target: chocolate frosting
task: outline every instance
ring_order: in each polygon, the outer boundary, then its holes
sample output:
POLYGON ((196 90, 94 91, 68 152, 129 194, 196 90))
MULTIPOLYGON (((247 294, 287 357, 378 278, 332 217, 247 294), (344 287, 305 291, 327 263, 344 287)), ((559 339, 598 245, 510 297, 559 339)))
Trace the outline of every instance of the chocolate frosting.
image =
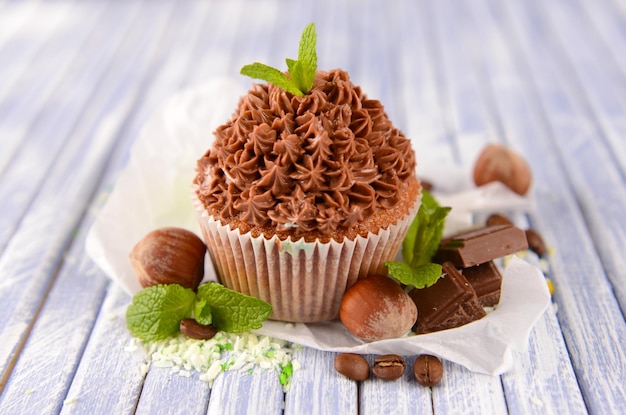
MULTIPOLYGON (((305 96, 297 97, 271 84, 257 84, 242 98, 232 119, 215 130, 215 143, 197 163, 197 195, 211 216, 239 227, 245 232, 256 229, 267 234, 269 230, 285 239, 291 235, 294 240, 307 235, 336 235, 365 222, 378 211, 396 209, 406 197, 408 182, 416 188, 415 170, 416 162, 409 140, 393 126, 379 101, 366 98, 359 87, 353 85, 345 71, 334 70, 326 72, 318 71, 313 88, 305 96)), ((411 204, 418 195, 414 189, 411 204)))

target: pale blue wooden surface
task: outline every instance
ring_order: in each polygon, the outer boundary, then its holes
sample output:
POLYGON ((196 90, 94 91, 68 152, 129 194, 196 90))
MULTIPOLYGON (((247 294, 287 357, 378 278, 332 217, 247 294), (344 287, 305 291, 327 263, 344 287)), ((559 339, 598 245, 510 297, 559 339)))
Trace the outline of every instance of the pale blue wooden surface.
POLYGON ((620 0, 444 1, 205 1, 145 1, 118 2, 82 1, 0 1, 0 414, 97 413, 286 413, 408 413, 626 413, 626 321, 626 25, 626 3, 620 0), (211 386, 194 376, 187 378, 153 366, 144 377, 141 358, 125 349, 130 339, 123 321, 129 298, 86 257, 83 240, 128 156, 128 150, 143 124, 166 99, 181 89, 221 76, 236 76, 240 67, 255 60, 279 65, 293 53, 301 29, 312 20, 317 24, 320 67, 344 67, 369 96, 381 99, 394 123, 412 138, 420 166, 470 167, 478 149, 487 142, 503 142, 523 154, 532 165, 537 210, 515 218, 520 225, 536 227, 555 251, 550 257, 550 277, 555 285, 554 304, 532 330, 527 352, 516 352, 514 368, 499 377, 476 374, 446 361, 444 381, 433 390, 417 385, 408 374, 398 382, 350 382, 333 371, 333 353, 302 349, 295 353, 303 368, 295 373, 290 391, 283 393, 274 372, 251 375, 230 371, 211 386))

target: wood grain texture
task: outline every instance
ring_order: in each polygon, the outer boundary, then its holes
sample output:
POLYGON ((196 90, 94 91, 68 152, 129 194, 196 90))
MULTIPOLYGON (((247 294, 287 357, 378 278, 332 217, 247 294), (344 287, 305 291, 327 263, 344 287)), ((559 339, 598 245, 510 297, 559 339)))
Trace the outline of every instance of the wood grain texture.
MULTIPOLYGON (((413 366, 416 356, 405 357, 406 370, 403 376, 399 379, 391 381, 378 379, 372 374, 368 380, 360 382, 359 389, 360 395, 359 404, 360 414, 381 414, 385 413, 402 414, 433 414, 433 396, 430 388, 420 385, 416 380, 413 373, 413 366)), ((370 367, 373 367, 375 356, 367 356, 370 367)))
POLYGON ((107 290, 106 297, 83 353, 64 400, 60 413, 67 414, 134 414, 148 367, 145 363, 146 353, 129 347, 132 338, 125 327, 125 314, 130 298, 114 283, 110 283, 107 290))
POLYGON ((304 348, 294 353, 294 358, 303 363, 302 368, 294 373, 291 387, 285 398, 284 415, 305 413, 326 414, 358 414, 357 390, 358 386, 356 382, 342 376, 334 368, 334 353, 326 352, 308 348, 304 348))
MULTIPOLYGON (((0 378, 7 382, 0 394, 0 413, 211 413, 254 414, 347 413, 573 413, 622 413, 626 405, 623 378, 626 373, 625 281, 626 220, 624 114, 626 83, 626 16, 623 2, 548 1, 500 2, 489 0, 420 2, 334 1, 207 1, 49 2, 0 0, 0 210, 0 378), (276 372, 225 372, 211 386, 194 374, 147 366, 145 354, 132 348, 123 317, 130 299, 87 260, 82 244, 89 226, 128 157, 128 149, 150 115, 177 90, 223 76, 235 77, 246 87, 256 81, 237 76, 240 66, 258 60, 283 69, 285 57, 295 57, 299 33, 311 20, 317 23, 320 69, 344 68, 371 98, 381 99, 393 122, 411 138, 418 158, 418 173, 431 171, 430 181, 444 183, 447 169, 469 169, 479 148, 490 140, 506 143, 526 156, 533 170, 536 210, 515 217, 516 223, 538 229, 555 252, 549 258, 549 275, 555 283, 555 305, 535 324, 526 350, 515 351, 513 369, 498 377, 478 375, 446 361, 443 381, 432 389, 419 386, 409 371, 398 381, 353 382, 334 372, 334 354, 304 348, 294 355, 303 367, 295 373, 289 390, 284 394, 276 372)), ((416 357, 407 357, 408 368, 416 357)))
MULTIPOLYGON (((619 374, 624 372, 624 348, 616 345, 624 345, 624 320, 588 230, 585 216, 596 208, 584 202, 586 196, 582 193, 611 192, 610 188, 600 186, 592 189, 586 182, 571 183, 581 175, 572 171, 566 143, 572 136, 563 136, 558 127, 566 124, 561 120, 577 118, 566 112, 576 103, 561 89, 565 80, 563 74, 555 74, 544 65, 540 71, 538 66, 550 63, 552 58, 536 41, 530 41, 531 37, 542 33, 537 19, 530 19, 525 9, 509 10, 508 14, 492 3, 488 9, 499 27, 499 35, 521 50, 489 55, 495 58, 488 67, 495 72, 491 76, 499 115, 512 142, 523 150, 533 165, 533 170, 541 179, 536 181, 537 204, 539 216, 534 219, 546 239, 567 244, 577 241, 575 252, 565 247, 558 248, 550 259, 555 283, 555 299, 558 306, 558 316, 574 369, 588 409, 602 413, 615 412, 625 402, 623 386, 617 379, 617 374, 592 374, 598 367, 616 367, 619 374), (497 80, 497 73, 517 73, 528 85, 521 85, 497 80), (611 398, 605 401, 608 392, 611 398)), ((606 160, 601 163, 610 171, 613 167, 606 160)))
POLYGON ((562 50, 562 54, 555 56, 553 70, 548 72, 544 66, 536 67, 549 79, 556 81, 557 74, 566 72, 567 66, 571 66, 570 82, 557 88, 577 105, 563 106, 557 93, 542 94, 548 113, 553 114, 551 124, 564 157, 574 163, 568 163, 568 173, 571 177, 579 202, 582 206, 591 233, 600 255, 603 265, 621 307, 622 313, 626 313, 626 277, 623 272, 626 266, 626 260, 623 254, 626 250, 626 233, 619 228, 626 212, 626 192, 611 189, 626 189, 626 116, 623 110, 626 106, 626 91, 616 86, 626 83, 626 74, 622 73, 602 41, 593 30, 578 31, 576 27, 590 27, 591 23, 582 10, 556 2, 560 6, 552 8, 552 12, 544 17, 543 25, 553 28, 551 38, 555 45, 552 49, 562 50), (590 171, 601 163, 605 166, 602 174, 581 174, 581 171, 590 171), (583 42, 583 35, 594 40, 594 48, 583 42), (576 119, 576 122, 562 122, 566 118, 576 119))
POLYGON ((215 380, 212 390, 212 397, 209 402, 207 414, 211 415, 230 414, 277 414, 282 414, 284 405, 284 394, 279 381, 279 373, 275 370, 264 370, 257 367, 252 374, 244 371, 226 371, 215 380))

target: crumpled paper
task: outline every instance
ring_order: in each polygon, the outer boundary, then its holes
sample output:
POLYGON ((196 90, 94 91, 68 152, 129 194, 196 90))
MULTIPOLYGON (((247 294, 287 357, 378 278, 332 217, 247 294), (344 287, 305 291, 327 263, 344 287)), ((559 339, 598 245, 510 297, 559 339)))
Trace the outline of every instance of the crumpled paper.
MULTIPOLYGON (((190 186, 195 173, 196 161, 210 146, 215 128, 230 118, 239 98, 245 91, 233 79, 217 79, 203 85, 181 92, 169 100, 148 122, 133 146, 128 164, 122 172, 89 232, 86 243, 87 253, 102 270, 132 296, 141 289, 133 272, 128 255, 135 243, 150 231, 163 226, 177 226, 200 232, 190 200, 190 186)), ((535 267, 515 257, 504 271, 500 304, 484 318, 458 328, 432 333, 366 343, 354 337, 338 322, 307 324, 288 324, 269 320, 256 332, 322 350, 368 354, 394 353, 402 355, 429 354, 460 364, 473 371, 496 375, 504 372, 512 366, 512 351, 525 349, 531 329, 550 303, 550 296, 542 273, 535 267)), ((435 195, 441 205, 454 207, 446 222, 446 234, 470 227, 474 212, 505 211, 528 211, 533 209, 532 200, 515 194, 498 182, 477 188, 469 186, 457 192, 435 195)), ((217 279, 208 257, 204 281, 217 279)), ((469 174, 463 170, 452 171, 448 168, 445 175, 469 174)))

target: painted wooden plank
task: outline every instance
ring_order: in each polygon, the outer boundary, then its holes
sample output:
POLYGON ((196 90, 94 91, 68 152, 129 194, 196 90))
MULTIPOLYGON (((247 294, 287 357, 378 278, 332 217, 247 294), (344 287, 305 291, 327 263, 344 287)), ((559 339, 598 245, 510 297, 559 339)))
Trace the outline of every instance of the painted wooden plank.
POLYGON ((626 134, 626 118, 623 110, 626 105, 626 72, 620 69, 604 41, 593 28, 593 24, 577 2, 554 1, 554 7, 546 8, 545 21, 552 29, 550 38, 558 52, 553 55, 562 72, 568 68, 572 71, 569 90, 592 120, 596 122, 600 130, 597 139, 605 141, 609 151, 621 171, 622 177, 626 177, 626 142, 623 138, 626 134), (581 27, 589 28, 581 32, 581 27))
MULTIPOLYGON (((103 390, 111 390, 111 385, 109 385, 111 377, 106 374, 111 374, 113 371, 102 364, 98 365, 102 361, 108 361, 105 356, 112 354, 112 351, 119 353, 120 347, 119 343, 124 337, 121 332, 125 332, 123 328, 123 324, 118 324, 119 333, 111 339, 107 335, 106 319, 102 315, 94 332, 94 336, 91 340, 95 344, 106 339, 112 341, 108 346, 98 349, 90 343, 86 350, 84 359, 89 359, 89 362, 83 362, 78 371, 83 374, 76 377, 70 391, 67 396, 67 402, 63 408, 63 412, 84 413, 94 408, 83 404, 86 402, 96 404, 102 403, 97 399, 106 400, 108 404, 96 407, 102 409, 101 411, 95 410, 100 413, 110 412, 109 409, 114 408, 113 404, 115 397, 109 396, 108 392, 103 398, 97 398, 97 393, 103 390), (95 385, 87 388, 91 381, 92 377, 96 379, 95 385), (101 354, 97 357, 96 349, 101 354), (81 393, 83 388, 87 393, 81 393), (102 372, 106 373, 105 376, 102 372)), ((130 407, 137 399, 138 388, 141 382, 141 378, 134 376, 131 382, 121 385, 115 382, 112 383, 113 386, 120 386, 123 395, 121 399, 125 404, 125 406, 121 406, 112 412, 119 413, 132 412, 134 407, 130 407)), ((430 116, 434 113, 433 117, 438 117, 437 113, 439 110, 437 102, 437 96, 435 91, 434 99, 417 97, 418 98, 404 97, 408 101, 412 100, 423 104, 430 113, 427 112, 415 118, 419 121, 414 124, 418 126, 430 124, 430 116), (436 110, 429 109, 434 101, 436 110)), ((148 108, 139 112, 145 115, 157 99, 154 97, 162 97, 168 92, 168 88, 157 86, 154 92, 142 97, 142 108, 148 108)), ((483 404, 483 408, 494 409, 501 409, 501 402, 496 394, 493 402, 483 404)), ((415 85, 426 86, 425 90, 434 88, 423 80, 431 79, 428 74, 417 81, 410 81, 415 85)), ((236 385, 245 384, 245 378, 240 378, 233 376, 225 379, 223 383, 231 382, 236 385)), ((310 398, 309 393, 313 393, 313 389, 307 389, 307 386, 300 385, 299 387, 302 392, 300 395, 304 400, 310 398)), ((115 359, 117 363, 122 365, 116 369, 118 374, 122 373, 122 369, 125 368, 123 356, 115 359)), ((123 160, 123 157, 117 157, 109 167, 114 170, 123 160)), ((451 398, 450 407, 454 405, 458 408, 463 401, 457 398, 451 398)), ((426 73, 432 75, 433 69, 426 64, 422 63, 421 66, 426 73)), ((376 388, 371 384, 367 387, 373 387, 374 394, 380 394, 385 388, 376 388)), ((178 68, 172 68, 170 71, 171 74, 179 73, 183 67, 182 65, 178 68)), ((119 319, 125 308, 125 303, 118 310, 118 323, 120 323, 119 319)), ((409 74, 411 66, 410 64, 405 64, 402 70, 409 74)), ((107 298, 107 304, 111 303, 115 296, 111 293, 107 298)), ((332 356, 330 355, 323 360, 327 365, 332 361, 332 356)), ((156 381, 147 385, 149 387, 158 387, 160 382, 156 381)), ((413 59, 417 62, 418 58, 410 57, 405 60, 405 62, 413 63, 413 59)), ((307 369, 309 376, 317 376, 313 370, 307 369)), ((130 126, 123 130, 127 133, 133 130, 134 126, 130 126)), ((463 381, 467 381, 468 379, 465 374, 459 374, 463 381)), ((462 390, 468 390, 475 384, 471 383, 462 390)), ((479 389, 484 390, 486 385, 480 384, 479 389)), ((181 379, 174 381, 177 382, 180 380, 182 386, 186 382, 181 379)), ((512 408, 526 408, 522 405, 518 406, 516 405, 512 408)), ((469 378, 472 382, 477 382, 471 375, 469 378)), ((531 400, 537 395, 528 394, 531 400)), ((389 39, 394 39, 393 35, 387 35, 389 39)), ((428 134, 424 134, 421 129, 420 134, 428 137, 428 134)), ((395 54, 390 52, 386 56, 392 56, 395 54)), ((112 325, 108 325, 108 330, 112 330, 112 325)), ((427 150, 422 154, 430 154, 427 150)), ((542 337, 538 337, 537 341, 541 341, 542 337)), ((482 395, 490 395, 483 391, 482 395)), ((116 155, 122 150, 116 150, 116 155)), ((332 410, 337 407, 331 405, 332 410)), ((448 368, 449 370, 454 371, 454 368, 448 368)), ((377 73, 378 69, 371 72, 377 73)), ((413 32, 419 32, 419 30, 413 30, 413 32)), ((393 85, 392 90, 397 89, 393 85)), ((135 115, 140 119, 141 115, 135 115)), ((521 394, 520 399, 525 398, 521 394)), ((332 373, 332 366, 329 372, 332 373)), ((541 389, 538 385, 536 389, 541 389)), ((314 359, 310 361, 315 363, 314 359)), ((221 405, 214 404, 218 407, 221 405)), ((300 408, 305 405, 301 404, 300 408)), ((390 81, 392 85, 394 81, 390 81)), ((462 123, 460 125, 468 125, 462 123)), ((402 21, 407 21, 403 18, 402 21)), ((409 124, 412 121, 408 120, 409 124)), ((541 371, 541 368, 536 369, 541 371)), ((307 367, 308 363, 304 365, 307 367)))
MULTIPOLYGON (((34 196, 47 171, 54 162, 54 157, 61 149, 64 141, 74 125, 76 117, 100 76, 99 55, 95 55, 93 63, 89 61, 89 54, 84 53, 90 46, 90 42, 96 42, 101 34, 91 31, 91 36, 85 36, 93 26, 93 19, 97 19, 102 11, 100 5, 96 5, 92 12, 82 19, 75 18, 79 11, 73 10, 74 19, 80 24, 74 26, 56 43, 44 49, 41 60, 33 61, 33 69, 28 73, 35 77, 30 83, 27 76, 20 78, 20 82, 11 89, 11 93, 0 102, 0 124, 2 128, 2 141, 7 142, 10 149, 18 145, 18 150, 12 154, 7 153, 12 157, 1 176, 0 198, 8 205, 5 214, 0 220, 0 252, 3 251, 8 239, 15 230, 26 208, 34 196), (41 67, 50 68, 45 74, 40 71, 41 67), (31 180, 23 180, 27 176, 31 180)), ((111 36, 112 43, 103 46, 102 58, 106 57, 114 45, 117 34, 111 36)))
MULTIPOLYGON (((565 94, 580 105, 567 110, 577 119, 586 118, 589 122, 559 123, 557 136, 565 157, 570 158, 579 166, 586 166, 593 172, 593 166, 606 162, 606 167, 602 174, 580 174, 574 177, 579 198, 586 206, 585 210, 590 229, 605 269, 621 306, 622 312, 626 312, 626 277, 623 272, 626 267, 626 260, 623 254, 626 250, 626 230, 617 228, 624 220, 626 192, 612 192, 611 188, 626 188, 626 112, 626 74, 613 65, 602 41, 589 30, 583 38, 579 28, 591 25, 575 7, 565 6, 557 1, 545 18, 546 25, 562 32, 551 37, 556 45, 570 56, 556 55, 553 73, 565 71, 568 65, 572 67, 572 82, 562 87, 565 94), (606 140, 605 146, 599 145, 606 140), (594 144, 587 144, 592 139, 594 144)), ((553 97, 547 109, 557 105, 553 97)), ((570 169, 572 176, 579 169, 570 169)))
POLYGON ((626 24, 624 24, 624 8, 620 9, 616 7, 615 2, 587 2, 583 1, 576 4, 584 10, 592 23, 593 28, 603 40, 604 44, 610 51, 613 59, 620 68, 622 73, 626 73, 626 57, 623 52, 626 48, 626 24))
POLYGON ((135 414, 153 414, 157 413, 178 414, 206 414, 210 391, 208 383, 201 381, 195 376, 188 377, 172 372, 170 368, 159 368, 151 367, 146 378, 136 410, 135 414))
MULTIPOLYGON (((525 10, 516 8, 507 13, 492 2, 487 9, 498 27, 496 35, 483 38, 483 42, 498 37, 505 39, 509 48, 499 48, 500 52, 489 54, 493 59, 486 67, 499 114, 510 141, 525 154, 537 176, 541 178, 535 181, 535 194, 539 215, 533 218, 533 226, 539 229, 547 240, 569 244, 575 241, 575 253, 566 246, 557 250, 550 259, 556 286, 555 299, 558 305, 558 316, 586 406, 594 411, 609 412, 624 405, 622 386, 614 376, 595 368, 610 367, 624 368, 624 349, 614 345, 624 343, 624 321, 590 237, 583 215, 578 206, 579 195, 574 196, 572 190, 575 186, 567 176, 578 177, 569 170, 574 166, 564 161, 561 154, 563 150, 556 145, 554 117, 561 116, 566 107, 573 104, 564 99, 560 101, 563 106, 544 107, 545 94, 555 91, 555 86, 561 84, 561 80, 546 79, 548 67, 537 68, 552 59, 548 50, 543 50, 543 45, 529 38, 542 31, 536 20, 530 19, 525 10)), ((588 173, 594 170, 588 166, 584 166, 588 173)))
MULTIPOLYGON (((36 357, 40 352, 40 344, 36 344, 39 337, 39 343, 43 343, 40 338, 48 339, 50 337, 48 331, 53 329, 55 333, 70 330, 73 331, 66 336, 69 337, 74 334, 74 337, 81 335, 75 333, 77 330, 66 322, 74 315, 80 312, 81 307, 88 307, 91 302, 89 298, 80 297, 70 304, 79 309, 78 311, 66 306, 66 294, 73 291, 66 286, 69 285, 74 286, 74 292, 80 293, 89 290, 92 284, 88 281, 84 280, 83 275, 80 271, 72 270, 68 273, 64 271, 60 275, 59 280, 52 291, 44 309, 44 317, 39 319, 38 324, 35 328, 27 346, 23 354, 23 359, 27 360, 25 372, 33 365, 28 366, 28 355, 31 351, 36 357), (60 330, 54 330, 55 320, 57 325, 61 324, 60 330), (53 311, 45 312, 48 307, 53 311), (29 348, 32 343, 33 345, 29 348)), ((160 39, 144 27, 139 26, 135 28, 134 37, 138 37, 139 41, 135 47, 136 50, 133 51, 127 48, 126 53, 121 54, 118 58, 122 57, 127 58, 132 57, 136 54, 138 56, 145 55, 142 50, 145 46, 152 44, 152 46, 163 46, 168 42, 163 42, 159 43, 160 39), (146 38, 150 40, 146 43, 146 38)), ((65 367, 65 371, 70 375, 72 374, 72 366, 76 366, 76 361, 69 361, 71 357, 80 358, 80 353, 72 353, 69 349, 62 362, 58 361, 61 359, 50 359, 52 362, 48 365, 55 366, 55 365, 65 367)), ((121 98, 114 94, 119 91, 119 87, 123 85, 127 87, 129 86, 126 80, 113 77, 108 84, 103 85, 103 89, 112 91, 114 99, 121 98)), ((159 6, 159 9, 153 11, 150 17, 156 21, 152 21, 147 19, 143 22, 150 22, 150 26, 160 21, 162 23, 156 25, 157 30, 164 22, 164 15, 163 11, 167 12, 171 8, 168 6, 159 6), (156 15, 154 11, 158 12, 156 15)), ((130 109, 129 105, 122 108, 122 116, 117 118, 118 122, 108 128, 106 136, 110 140, 115 137, 114 133, 120 129, 120 126, 130 109)), ((43 394, 41 399, 49 399, 51 395, 62 393, 61 398, 68 392, 57 383, 56 385, 46 385, 52 388, 53 393, 43 394)), ((78 256, 83 258, 92 266, 94 265, 86 258, 83 247, 84 242, 84 238, 79 238, 74 246, 78 256)), ((89 333, 93 320, 85 316, 85 323, 82 328, 83 334, 81 336, 84 340, 89 333)), ((73 396, 84 393, 82 390, 73 387, 66 401, 70 401, 74 405, 76 400, 73 396)), ((108 401, 101 398, 99 404, 115 404, 116 396, 108 396, 108 401)), ((20 379, 20 367, 17 367, 12 379, 17 378, 16 383, 24 383, 19 381, 24 379, 20 379)), ((183 20, 189 25, 189 19, 185 19, 185 14, 179 13, 182 15, 177 24, 172 26, 178 28, 183 20)), ((143 84, 141 74, 142 70, 139 70, 138 76, 134 77, 139 86, 143 84)), ((180 57, 176 55, 184 53, 186 46, 171 49, 181 51, 171 57, 180 57)), ((196 25, 192 24, 188 26, 189 28, 198 27, 202 19, 196 20, 196 25)), ((124 64, 120 67, 136 64, 132 59, 124 64)), ((126 333, 122 318, 123 335, 126 336, 126 341, 128 341, 128 333, 126 333)), ((74 379, 74 384, 80 384, 81 379, 80 376, 74 379)), ((118 76, 128 74, 114 70, 114 74, 118 76)), ((127 97, 133 97, 135 94, 132 90, 127 92, 127 97)), ((83 225, 83 230, 87 229, 93 217, 87 223, 83 225)), ((97 312, 98 308, 98 302, 91 307, 95 307, 94 311, 97 312)), ((39 387, 46 387, 45 382, 40 382, 39 387)), ((120 347, 120 342, 115 342, 118 347, 118 351, 122 349, 120 347)), ((64 400, 58 398, 55 403, 58 404, 64 400)), ((175 29, 173 27, 170 31, 170 37, 175 29)), ((102 152, 103 157, 106 157, 107 152, 102 152)), ((154 47, 148 47, 147 50, 154 50, 154 47)), ((136 402, 132 402, 132 407, 136 406, 136 402)), ((192 8, 191 13, 198 10, 192 8)), ((180 30, 180 33, 185 33, 185 30, 180 30)), ((111 110, 111 105, 106 109, 111 110)), ((145 67, 145 65, 140 65, 140 67, 145 67)), ((94 385, 90 383, 90 388, 94 385)), ((59 367, 53 367, 53 370, 59 367)), ((67 381, 72 378, 67 378, 66 383, 67 381)), ((39 408, 44 407, 42 404, 39 408)), ((186 42, 180 41, 184 44, 186 42)), ((120 104, 118 101, 116 104, 120 104)))
MULTIPOLYGON (((0 267, 3 277, 0 294, 2 304, 0 329, 3 333, 1 366, 4 372, 9 357, 13 354, 18 343, 33 315, 53 276, 65 243, 70 239, 73 226, 81 218, 80 202, 90 195, 92 190, 82 184, 83 178, 76 174, 75 166, 82 165, 78 160, 84 160, 83 165, 85 169, 101 164, 105 160, 107 144, 104 140, 88 143, 82 142, 84 137, 75 138, 70 140, 64 152, 57 160, 56 168, 50 176, 47 186, 41 189, 31 210, 24 217, 17 232, 0 259, 0 267), (53 208, 59 209, 64 214, 59 217, 53 208), (40 260, 33 264, 32 257, 40 260)), ((2 187, 3 191, 19 186, 18 181, 26 188, 31 175, 26 174, 15 178, 15 182, 7 181, 10 176, 5 176, 2 187)), ((16 170, 22 170, 22 163, 35 171, 38 167, 30 157, 24 156, 16 161, 16 170)), ((68 110, 65 114, 71 121, 67 128, 74 127, 73 122, 79 115, 68 110)), ((8 217, 14 206, 10 203, 12 199, 7 196, 4 212, 8 217)), ((82 112, 82 107, 79 101, 72 110, 82 112)), ((47 131, 40 131, 39 140, 45 140, 47 131)), ((116 19, 120 22, 124 22, 118 15, 116 19)), ((68 88, 64 92, 71 93, 68 88)), ((13 220, 19 220, 19 216, 13 220)))
MULTIPOLYGON (((582 402, 575 377, 560 330, 535 329, 531 338, 536 347, 529 349, 530 355, 518 353, 517 364, 513 373, 505 374, 508 379, 515 378, 514 382, 508 382, 505 393, 509 410, 527 413, 532 411, 541 412, 550 406, 556 412, 565 411, 569 413, 579 412, 582 402), (557 366, 561 371, 557 379, 553 378, 555 374, 548 371, 536 371, 530 362, 547 367, 557 366), (537 402, 545 402, 542 406, 524 405, 527 401, 521 398, 534 391, 533 399, 537 402), (558 407, 568 401, 562 400, 562 396, 572 396, 567 407, 558 407), (527 367, 522 366, 519 362, 527 362, 527 367), (538 383, 546 387, 535 388, 538 383), (538 378, 542 375, 547 375, 543 380, 538 378), (554 355, 559 358, 555 362, 554 355), (515 401, 518 405, 510 404, 515 401)), ((456 55, 455 61, 450 61, 451 68, 463 68, 467 71, 475 72, 470 81, 476 84, 474 88, 479 90, 479 94, 467 100, 465 93, 457 94, 453 100, 459 108, 458 113, 465 113, 468 106, 482 106, 484 109, 481 116, 489 118, 488 122, 492 124, 491 130, 498 131, 497 141, 507 141, 508 130, 501 127, 496 107, 488 104, 492 98, 489 82, 494 76, 486 77, 485 67, 495 68, 491 57, 500 54, 503 49, 510 49, 510 45, 504 43, 495 47, 489 47, 493 41, 488 42, 494 35, 490 22, 478 12, 479 7, 455 7, 449 2, 438 2, 438 6, 445 8, 447 31, 460 30, 461 34, 442 46, 443 51, 451 50, 450 55, 456 55), (455 41, 459 42, 459 48, 454 48, 455 41), (465 60, 459 61, 458 56, 465 56, 465 60), (461 42, 461 36, 465 41, 461 42)), ((555 318, 553 310, 549 310, 541 321, 555 318)), ((507 76, 508 72, 495 67, 498 72, 495 76, 507 76)), ((476 155, 475 149, 467 148, 463 152, 476 155)), ((518 93, 524 90, 525 85, 521 84, 518 93)), ((450 87, 454 90, 454 83, 450 82, 450 87)), ((527 222, 521 227, 528 228, 527 222)), ((530 212, 532 216, 538 213, 530 212)), ((486 132, 490 129, 483 127, 486 132)))
MULTIPOLYGON (((431 45, 439 51, 435 56, 436 70, 443 75, 439 93, 444 96, 442 110, 448 125, 448 130, 453 134, 458 161, 469 174, 478 153, 487 142, 501 140, 495 133, 497 128, 487 116, 487 109, 482 100, 482 92, 470 58, 464 51, 471 46, 471 35, 468 31, 469 27, 460 21, 467 16, 457 14, 458 8, 442 2, 428 3, 423 14, 422 23, 428 30, 431 45)), ((460 366, 444 361, 444 378, 439 386, 432 389, 434 413, 506 413, 507 409, 500 377, 472 373, 460 366)))
POLYGON ((417 170, 419 175, 435 184, 444 186, 445 180, 440 180, 434 175, 428 176, 428 171, 442 167, 458 165, 458 153, 452 144, 454 139, 442 109, 445 105, 443 96, 440 91, 442 81, 438 69, 434 63, 437 59, 437 53, 429 38, 430 34, 424 25, 417 25, 416 21, 422 22, 422 15, 427 12, 425 2, 405 2, 404 8, 394 7, 388 9, 392 14, 390 19, 401 23, 392 26, 396 30, 395 43, 401 48, 396 57, 399 70, 398 76, 403 82, 396 88, 396 95, 400 100, 399 106, 405 108, 406 116, 405 134, 411 138, 418 164, 417 170), (408 20, 405 16, 413 16, 408 20))
POLYGON ((302 363, 302 368, 294 373, 291 387, 285 398, 285 414, 301 414, 305 413, 318 414, 358 414, 357 402, 358 386, 356 382, 344 377, 334 370, 334 353, 327 352, 306 348, 294 352, 294 358, 302 363))
POLYGON ((4 97, 5 94, 22 74, 27 71, 29 64, 40 49, 51 40, 50 37, 61 35, 64 31, 58 28, 66 25, 70 28, 77 23, 70 12, 73 6, 68 3, 60 3, 54 6, 45 3, 27 2, 21 2, 8 7, 6 11, 0 13, 0 56, 4 64, 0 69, 0 97, 4 97))
MULTIPOLYGON (((37 4, 33 2, 25 2, 5 6, 5 13, 0 13, 0 31, 0 40, 4 43, 0 44, 0 62, 6 62, 0 68, 0 102, 3 102, 8 91, 17 83, 20 76, 27 72, 35 54, 45 45, 47 38, 55 34, 55 26, 66 22, 69 9, 69 5, 63 5, 54 9, 54 13, 48 13, 47 25, 41 25, 39 20, 35 20, 40 13, 36 13, 37 4), (31 30, 24 30, 24 26, 37 28, 38 35, 34 36, 31 30)), ((2 151, 0 151, 0 176, 11 159, 18 149, 20 144, 24 137, 17 128, 10 129, 8 125, 0 122, 0 143, 2 143, 2 151)), ((68 21, 68 26, 72 25, 68 21)))
MULTIPOLYGON (((145 352, 131 348, 131 336, 125 326, 125 312, 131 298, 115 284, 110 282, 104 303, 83 354, 80 358, 79 368, 64 399, 60 414, 134 414, 148 368, 145 360, 145 352)), ((106 278, 100 270, 96 270, 94 278, 106 278)))
POLYGON ((206 413, 210 415, 233 414, 274 414, 278 415, 283 413, 284 395, 279 380, 279 373, 275 370, 264 370, 256 368, 254 373, 229 371, 223 373, 216 379, 211 391, 211 396, 206 413))
MULTIPOLYGON (((16 69, 12 64, 5 67, 15 69, 17 77, 7 74, 7 84, 0 86, 0 140, 6 150, 0 156, 0 177, 16 154, 21 151, 29 151, 28 128, 37 118, 46 99, 59 84, 66 70, 80 52, 80 48, 87 39, 87 34, 93 28, 92 19, 96 19, 102 11, 102 4, 95 5, 90 9, 92 13, 79 20, 80 8, 71 7, 64 13, 64 6, 57 8, 49 3, 47 7, 39 8, 28 22, 26 38, 31 40, 33 45, 44 44, 40 49, 35 46, 36 54, 33 58, 26 61, 27 67, 21 71, 18 59, 16 69), (40 68, 48 68, 44 73, 40 68)), ((4 239, 0 238, 0 246, 4 245, 4 239)), ((28 51, 30 47, 18 48, 28 51)))
MULTIPOLYGON (((41 297, 48 295, 47 288, 55 279, 56 267, 60 262, 63 247, 72 237, 73 228, 82 216, 87 200, 92 195, 92 187, 98 180, 99 166, 103 166, 115 138, 111 130, 111 124, 120 123, 128 109, 121 101, 113 103, 104 101, 96 104, 85 116, 68 143, 63 154, 49 176, 46 189, 35 200, 21 227, 2 258, 4 280, 1 293, 3 297, 3 341, 2 358, 3 386, 13 362, 29 329, 29 325, 37 314, 41 297), (110 119, 104 118, 98 130, 94 131, 94 117, 99 118, 104 112, 97 105, 108 105, 110 119), (39 235, 37 244, 32 242, 33 232, 36 236, 43 226, 49 230, 47 234, 39 235), (59 220, 52 209, 57 209, 64 213, 63 219, 59 220), (43 262, 32 262, 33 258, 42 258, 43 262), (65 185, 65 192, 58 192, 65 185), (30 248, 24 251, 24 245, 30 248)), ((106 16, 120 26, 120 31, 124 34, 124 26, 130 24, 135 6, 120 11, 129 13, 125 19, 115 12, 106 16)), ((53 334, 64 329, 54 330, 58 315, 50 313, 50 324, 44 324, 44 331, 50 329, 53 334)), ((64 304, 71 292, 60 292, 59 304, 64 304)), ((68 320, 75 316, 75 310, 67 308, 68 320)), ((89 334, 90 326, 85 328, 89 334)), ((89 289, 89 283, 84 288, 89 289)), ((72 306, 80 307, 77 303, 72 306)))
MULTIPOLYGON (((432 401, 433 397, 430 388, 422 386, 415 379, 412 369, 416 356, 405 357, 406 369, 404 375, 400 378, 392 381, 378 379, 372 373, 369 379, 359 383, 359 414, 382 414, 386 413, 401 414, 430 414, 434 413, 432 401)), ((367 357, 370 367, 373 367, 375 356, 369 354, 367 357)))

